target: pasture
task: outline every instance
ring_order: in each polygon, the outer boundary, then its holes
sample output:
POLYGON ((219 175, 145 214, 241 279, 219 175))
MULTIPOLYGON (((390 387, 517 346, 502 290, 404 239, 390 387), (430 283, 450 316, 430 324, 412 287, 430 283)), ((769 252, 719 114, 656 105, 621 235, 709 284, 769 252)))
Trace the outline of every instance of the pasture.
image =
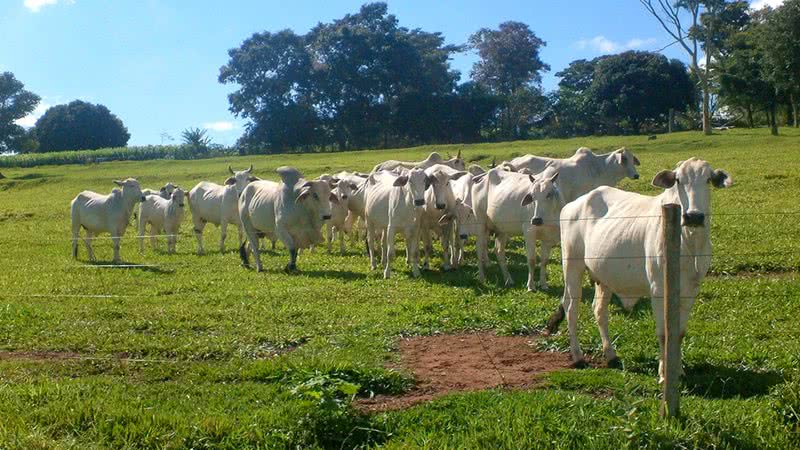
MULTIPOLYGON (((786 128, 778 138, 763 130, 731 130, 709 137, 693 132, 662 135, 652 142, 641 136, 589 138, 337 153, 234 157, 189 161, 163 160, 3 169, 0 192, 0 448, 207 447, 211 448, 278 447, 569 448, 579 446, 598 448, 797 448, 800 444, 800 169, 800 132, 786 128), (563 286, 558 251, 552 256, 549 290, 529 294, 523 285, 527 271, 519 238, 510 247, 510 266, 516 285, 505 289, 493 254, 485 285, 477 282, 474 247, 469 246, 466 266, 455 272, 440 272, 440 246, 430 270, 414 280, 400 255, 390 281, 370 269, 361 241, 344 256, 327 254, 324 247, 300 253, 297 275, 282 272, 289 257, 283 247, 262 254, 265 274, 242 268, 236 250, 236 230, 228 229, 228 253, 217 252, 218 229, 205 227, 206 256, 196 256, 190 215, 187 210, 175 255, 167 255, 163 237, 160 251, 139 252, 132 225, 122 244, 122 260, 146 267, 108 268, 88 264, 81 244, 79 262, 70 257, 69 201, 83 188, 108 193, 115 178, 136 177, 144 187, 156 188, 169 180, 189 189, 200 180, 224 181, 228 164, 239 170, 253 163, 258 177, 276 180, 275 168, 291 164, 309 177, 346 170, 367 171, 385 159, 421 160, 434 149, 443 154, 461 149, 467 162, 485 166, 527 153, 565 157, 581 145, 605 152, 625 145, 641 159, 641 180, 623 180, 621 188, 649 194, 660 192, 649 184, 655 173, 689 157, 698 156, 733 175, 734 187, 713 192, 713 264, 694 309, 683 348, 685 371, 682 418, 666 422, 658 419, 657 345, 649 302, 642 302, 631 314, 613 305, 609 327, 624 369, 563 370, 546 375, 534 389, 456 393, 404 410, 365 414, 352 405, 359 398, 406 393, 415 383, 409 372, 392 368, 402 337, 482 330, 504 335, 531 335, 540 350, 567 352, 566 326, 553 337, 536 336, 559 301, 563 286)), ((591 311, 591 289, 584 290, 579 337, 584 351, 602 361, 600 340, 591 311)), ((93 246, 100 262, 111 260, 111 241, 101 239, 93 246)))

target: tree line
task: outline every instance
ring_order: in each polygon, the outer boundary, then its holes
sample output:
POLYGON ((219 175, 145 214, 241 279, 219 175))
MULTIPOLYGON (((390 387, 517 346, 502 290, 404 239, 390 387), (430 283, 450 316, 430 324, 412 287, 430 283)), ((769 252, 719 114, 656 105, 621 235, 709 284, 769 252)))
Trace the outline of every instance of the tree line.
MULTIPOLYGON (((447 44, 441 33, 403 27, 383 2, 364 4, 359 11, 316 26, 304 35, 288 30, 256 33, 228 53, 229 60, 220 70, 218 82, 236 87, 229 96, 230 112, 248 122, 236 145, 241 153, 338 150, 589 135, 655 133, 673 129, 702 129, 709 133, 714 125, 756 126, 767 123, 776 135, 780 124, 798 125, 798 102, 800 98, 800 0, 788 0, 776 9, 751 10, 747 1, 707 0, 639 0, 673 44, 685 50, 689 65, 656 52, 633 51, 574 61, 556 74, 560 81, 555 90, 546 93, 541 86, 542 75, 551 69, 539 56, 546 43, 525 23, 510 21, 493 28, 480 28, 462 45, 447 44), (478 57, 466 82, 449 66, 452 55, 474 50, 478 57)), ((35 109, 40 97, 30 92, 8 71, 0 76, 0 150, 47 151, 124 146, 130 136, 121 121, 103 106, 79 101, 50 108, 29 131, 14 123, 35 109)), ((184 141, 201 151, 211 144, 201 130, 184 130, 184 141)))

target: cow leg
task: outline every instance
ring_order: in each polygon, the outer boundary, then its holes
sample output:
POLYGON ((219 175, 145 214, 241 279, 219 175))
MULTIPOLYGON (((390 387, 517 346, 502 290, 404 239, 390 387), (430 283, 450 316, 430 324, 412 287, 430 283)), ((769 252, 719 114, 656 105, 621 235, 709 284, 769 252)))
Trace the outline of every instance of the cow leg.
POLYGON ((564 296, 562 302, 562 307, 566 312, 570 337, 570 345, 572 358, 576 367, 584 367, 586 363, 578 341, 577 332, 579 309, 582 293, 582 278, 585 267, 584 261, 580 259, 565 259, 563 268, 564 274, 564 296))
POLYGON ((651 303, 652 311, 656 327, 656 334, 659 345, 659 354, 658 358, 659 362, 658 369, 658 377, 659 383, 663 383, 665 376, 665 367, 664 363, 665 353, 665 338, 664 308, 663 293, 661 292, 656 292, 651 295, 651 303))
POLYGON ((595 317, 600 334, 605 358, 609 367, 619 367, 619 361, 609 337, 609 332, 608 328, 609 318, 608 306, 612 296, 612 291, 607 287, 598 283, 595 286, 595 292, 593 304, 593 308, 595 317))
POLYGON ((196 237, 197 243, 197 255, 204 255, 203 238, 203 231, 205 227, 205 222, 193 215, 193 231, 196 237))
POLYGON ((497 259, 505 280, 505 286, 513 286, 513 280, 508 269, 507 259, 506 258, 505 247, 508 241, 508 237, 504 235, 498 235, 495 241, 496 249, 496 253, 497 259))
POLYGON ((534 273, 536 265, 536 232, 533 230, 526 230, 524 235, 525 241, 525 247, 529 272, 527 283, 527 289, 530 293, 536 291, 536 286, 534 280, 534 273))
POLYGON ((327 234, 326 233, 327 250, 328 254, 332 254, 332 242, 334 239, 334 230, 333 226, 329 223, 326 224, 326 228, 327 234))
POLYGON ((94 237, 94 234, 88 230, 87 229, 84 238, 85 247, 86 247, 88 255, 90 261, 94 262, 96 259, 91 244, 94 237))
MULTIPOLYGON (((394 258, 395 254, 395 237, 396 231, 391 224, 387 228, 384 238, 385 242, 384 255, 384 278, 389 279, 391 275, 391 263, 394 258)), ((409 250, 407 246, 407 255, 409 250)), ((408 246, 411 243, 407 243, 408 246)))
MULTIPOLYGON (((220 230, 221 234, 220 241, 220 253, 224 254, 225 252, 225 242, 227 234, 227 228, 228 222, 223 218, 220 224, 220 230)), ((257 245, 257 241, 256 241, 256 247, 257 245)))
POLYGON ((443 270, 448 271, 452 269, 450 237, 451 237, 451 231, 453 228, 452 222, 446 225, 441 228, 442 233, 441 238, 441 243, 443 251, 443 270))
POLYGON ((368 223, 366 229, 365 237, 367 250, 369 254, 370 260, 371 269, 374 270, 377 268, 376 251, 376 240, 377 234, 375 228, 372 224, 368 223))
POLYGON ((415 229, 415 225, 407 228, 406 227, 405 234, 408 248, 412 256, 410 261, 412 272, 412 276, 416 278, 420 276, 419 263, 419 256, 418 246, 420 241, 418 234, 415 229))
POLYGON ((158 246, 157 237, 158 234, 161 234, 162 229, 151 224, 150 229, 150 241, 151 247, 155 250, 157 250, 158 246))
POLYGON ((346 233, 344 229, 342 229, 337 231, 338 236, 339 240, 339 244, 340 256, 344 256, 346 252, 346 244, 345 242, 347 233, 346 233))
POLYGON ((481 283, 485 283, 485 272, 488 261, 488 237, 485 230, 481 230, 476 237, 476 251, 478 259, 478 279, 481 283))
POLYGON ((137 236, 138 234, 139 247, 140 253, 144 253, 145 248, 144 241, 145 240, 146 224, 140 211, 138 219, 138 229, 137 236))
MULTIPOLYGON (((422 264, 422 270, 428 270, 430 266, 429 259, 430 261, 430 255, 433 250, 432 245, 432 241, 428 227, 424 227, 420 232, 422 238, 424 254, 424 258, 422 264)), ((410 253, 411 247, 410 242, 407 242, 407 248, 410 253)))
POLYGON ((290 260, 285 270, 290 272, 298 270, 296 264, 298 251, 295 242, 289 231, 280 225, 276 227, 276 234, 281 241, 283 242, 285 247, 289 250, 290 256, 290 260))
POLYGON ((112 234, 113 252, 113 257, 112 261, 114 264, 118 264, 121 262, 120 251, 120 246, 121 236, 112 234))
POLYGON ((542 241, 541 245, 540 264, 540 271, 539 282, 540 288, 544 290, 549 289, 548 276, 547 266, 551 255, 552 248, 553 248, 552 244, 542 241))

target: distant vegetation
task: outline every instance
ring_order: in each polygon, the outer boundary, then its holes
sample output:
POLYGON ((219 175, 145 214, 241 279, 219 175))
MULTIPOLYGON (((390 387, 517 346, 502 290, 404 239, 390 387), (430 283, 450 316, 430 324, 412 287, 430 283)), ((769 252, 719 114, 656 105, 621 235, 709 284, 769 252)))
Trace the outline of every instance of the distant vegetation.
POLYGON ((88 150, 42 153, 29 153, 0 157, 0 167, 32 167, 46 165, 88 164, 110 161, 138 161, 160 159, 169 159, 184 160, 208 158, 222 156, 228 154, 238 154, 235 150, 230 149, 219 146, 214 146, 201 153, 191 146, 183 145, 173 145, 169 146, 144 146, 107 148, 95 150, 88 150))

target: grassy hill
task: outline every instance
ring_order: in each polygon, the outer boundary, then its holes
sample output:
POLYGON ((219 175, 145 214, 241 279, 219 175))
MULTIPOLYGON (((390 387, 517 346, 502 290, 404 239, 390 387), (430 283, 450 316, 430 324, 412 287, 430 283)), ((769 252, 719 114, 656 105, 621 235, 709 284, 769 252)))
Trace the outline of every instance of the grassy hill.
MULTIPOLYGON (((589 446, 599 448, 644 447, 797 448, 800 401, 800 238, 800 158, 800 132, 782 128, 783 136, 770 137, 767 130, 732 130, 706 138, 699 133, 675 133, 649 142, 646 137, 606 137, 337 153, 218 158, 196 161, 133 161, 2 170, 7 179, 0 180, 0 364, 0 447, 40 448, 61 447, 343 447, 366 446, 451 448, 474 447, 536 448, 589 446), (563 292, 558 254, 553 255, 548 292, 527 293, 522 282, 527 271, 519 242, 511 251, 511 268, 518 285, 506 289, 493 257, 486 285, 476 282, 473 248, 466 267, 457 272, 430 271, 414 280, 399 257, 391 281, 370 270, 361 244, 342 257, 318 249, 299 256, 300 275, 281 272, 289 256, 280 248, 263 256, 266 274, 243 269, 235 252, 236 233, 228 231, 228 254, 217 253, 218 230, 206 227, 207 256, 196 257, 188 212, 175 256, 148 249, 140 255, 131 226, 122 247, 123 260, 148 266, 121 270, 96 267, 70 256, 69 202, 80 190, 111 191, 111 180, 131 176, 152 188, 171 180, 188 189, 200 180, 224 181, 228 164, 238 169, 253 164, 258 177, 276 179, 275 168, 291 164, 310 176, 347 169, 366 171, 385 159, 422 159, 432 151, 455 154, 461 148, 466 160, 484 165, 527 153, 567 157, 580 145, 606 152, 627 145, 642 161, 640 181, 624 180, 620 187, 653 195, 659 191, 648 184, 656 172, 694 155, 732 174, 735 186, 713 193, 713 275, 705 281, 694 310, 684 348, 685 379, 682 420, 659 421, 654 325, 647 301, 630 314, 614 306, 610 326, 624 369, 568 370, 549 375, 543 386, 531 391, 496 390, 452 395, 405 411, 363 415, 349 406, 355 384, 359 395, 402 393, 413 383, 409 373, 385 368, 395 360, 399 337, 474 330, 492 330, 502 334, 530 334, 541 328, 563 292)), ((603 357, 587 291, 581 313, 580 340, 585 351, 603 357)), ((559 351, 568 349, 565 335, 539 339, 539 347, 559 351)), ((111 260, 111 241, 101 240, 93 245, 100 260, 111 260)))

